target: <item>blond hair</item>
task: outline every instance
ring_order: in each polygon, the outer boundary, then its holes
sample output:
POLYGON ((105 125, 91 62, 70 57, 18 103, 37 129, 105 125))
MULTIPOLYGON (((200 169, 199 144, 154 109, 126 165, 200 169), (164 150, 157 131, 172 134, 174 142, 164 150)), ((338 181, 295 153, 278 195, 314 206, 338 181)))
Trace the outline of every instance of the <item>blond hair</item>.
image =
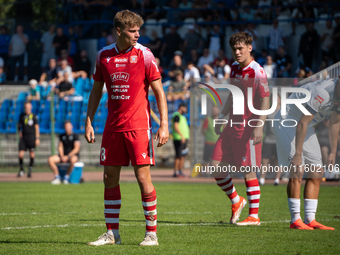
POLYGON ((128 26, 128 27, 132 27, 136 26, 140 27, 142 26, 144 22, 141 16, 135 13, 128 10, 122 10, 115 15, 114 20, 114 26, 117 30, 117 26, 118 27, 123 30, 125 28, 128 26))
POLYGON ((239 32, 237 33, 236 33, 231 36, 229 41, 230 47, 235 47, 233 46, 239 44, 244 43, 246 45, 252 45, 253 38, 252 37, 249 33, 245 32, 239 32))

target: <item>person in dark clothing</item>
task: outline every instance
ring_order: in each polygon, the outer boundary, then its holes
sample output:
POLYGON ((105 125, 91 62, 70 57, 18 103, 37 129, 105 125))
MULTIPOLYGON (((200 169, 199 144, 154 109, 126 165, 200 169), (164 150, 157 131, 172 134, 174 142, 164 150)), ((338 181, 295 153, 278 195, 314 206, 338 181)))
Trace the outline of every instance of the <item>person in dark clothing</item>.
POLYGON ((53 185, 57 185, 61 183, 60 177, 57 165, 59 163, 69 163, 69 166, 63 181, 64 185, 69 183, 69 177, 73 169, 74 165, 79 159, 80 145, 80 141, 78 135, 73 132, 73 127, 70 121, 66 121, 64 125, 65 133, 60 135, 59 138, 60 141, 58 147, 58 151, 59 155, 53 155, 49 157, 48 162, 51 169, 55 176, 55 179, 51 182, 53 185))
POLYGON ((313 67, 313 59, 318 46, 320 46, 319 41, 319 36, 317 32, 314 28, 314 23, 310 22, 306 24, 306 31, 301 37, 299 45, 299 53, 297 54, 302 54, 304 63, 305 66, 311 68, 313 67))
POLYGON ((26 149, 30 151, 30 163, 28 172, 27 177, 30 178, 34 162, 35 156, 35 147, 40 145, 40 139, 39 126, 36 115, 32 113, 32 105, 30 102, 26 102, 24 107, 26 111, 20 115, 19 119, 18 128, 20 140, 19 141, 19 161, 20 169, 17 176, 20 177, 24 175, 25 173, 23 166, 23 160, 26 149))
POLYGON ((160 55, 164 58, 163 59, 162 61, 166 67, 170 64, 170 61, 173 56, 174 52, 181 49, 181 46, 182 40, 178 33, 177 34, 176 28, 175 26, 171 26, 171 30, 169 34, 165 35, 163 44, 160 55))
POLYGON ((61 51, 65 49, 66 50, 69 52, 71 48, 71 44, 69 38, 64 34, 63 33, 63 28, 58 26, 56 35, 54 38, 53 42, 53 46, 55 49, 55 55, 58 57, 62 56, 61 55, 61 51))
POLYGON ((90 77, 91 67, 92 66, 91 62, 88 57, 87 52, 86 50, 82 50, 79 55, 79 57, 76 61, 75 66, 75 71, 84 71, 86 72, 88 77, 90 77))

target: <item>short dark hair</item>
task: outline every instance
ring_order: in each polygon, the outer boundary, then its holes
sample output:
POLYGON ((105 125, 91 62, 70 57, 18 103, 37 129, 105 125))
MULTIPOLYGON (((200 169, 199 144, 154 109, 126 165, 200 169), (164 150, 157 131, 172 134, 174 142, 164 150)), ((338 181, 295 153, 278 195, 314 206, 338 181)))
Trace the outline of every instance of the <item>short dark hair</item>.
POLYGON ((230 38, 229 43, 230 47, 232 47, 237 44, 240 43, 244 43, 246 45, 252 45, 252 41, 253 41, 252 37, 249 33, 245 32, 240 32, 233 34, 230 38))
POLYGON ((182 107, 186 107, 187 109, 187 104, 183 103, 180 104, 178 109, 180 109, 182 107))

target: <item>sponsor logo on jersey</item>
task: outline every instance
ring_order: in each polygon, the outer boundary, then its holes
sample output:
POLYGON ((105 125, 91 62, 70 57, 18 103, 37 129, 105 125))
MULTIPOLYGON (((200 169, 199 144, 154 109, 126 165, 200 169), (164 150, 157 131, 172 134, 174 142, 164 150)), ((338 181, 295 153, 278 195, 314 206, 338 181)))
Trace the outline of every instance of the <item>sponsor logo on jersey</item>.
POLYGON ((246 81, 248 81, 249 77, 249 74, 245 74, 244 79, 246 81))
POLYGON ((242 75, 236 74, 235 73, 235 77, 239 78, 243 78, 242 75))
POLYGON ((122 80, 123 81, 128 82, 130 74, 123 72, 117 72, 110 75, 110 77, 112 82, 114 82, 118 80, 122 80))
POLYGON ((130 99, 130 96, 124 95, 114 96, 116 95, 111 95, 111 99, 114 100, 126 100, 130 99))
POLYGON ((128 58, 115 58, 115 61, 113 62, 118 63, 127 63, 128 62, 128 58))
POLYGON ((131 56, 130 57, 130 63, 137 63, 137 55, 133 55, 131 56))
POLYGON ((109 62, 111 57, 107 57, 106 59, 108 64, 109 62))
POLYGON ((142 153, 143 158, 145 159, 147 154, 146 153, 142 153))
POLYGON ((321 96, 317 95, 315 98, 315 100, 316 100, 321 104, 322 104, 324 100, 321 96))
POLYGON ((126 64, 116 64, 116 67, 126 67, 126 64))

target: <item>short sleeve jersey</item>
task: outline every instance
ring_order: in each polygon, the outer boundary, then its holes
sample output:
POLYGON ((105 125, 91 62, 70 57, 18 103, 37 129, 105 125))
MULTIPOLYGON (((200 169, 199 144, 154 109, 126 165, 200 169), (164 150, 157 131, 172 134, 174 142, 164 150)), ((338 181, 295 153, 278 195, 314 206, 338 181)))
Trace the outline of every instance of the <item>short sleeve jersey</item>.
POLYGON ((25 139, 26 138, 30 138, 34 139, 35 137, 35 124, 38 124, 38 121, 36 115, 32 113, 30 114, 22 113, 19 118, 19 129, 22 133, 25 139))
POLYGON ((255 127, 251 127, 257 124, 255 121, 248 124, 248 121, 254 119, 258 119, 259 116, 252 113, 248 107, 248 87, 252 88, 252 99, 253 105, 255 109, 260 110, 261 106, 260 98, 269 97, 269 89, 265 72, 261 66, 254 60, 244 68, 240 67, 238 62, 234 62, 231 67, 231 84, 236 86, 242 90, 244 97, 244 115, 233 115, 233 105, 231 108, 229 116, 229 120, 226 129, 225 129, 228 134, 235 137, 235 138, 248 137, 250 138, 253 131, 255 127), (239 123, 241 124, 234 124, 239 123))
POLYGON ((79 141, 79 138, 77 134, 73 133, 71 135, 67 135, 66 133, 59 135, 60 142, 62 142, 64 150, 64 155, 68 155, 74 148, 74 143, 77 141, 79 141))
MULTIPOLYGON (((340 97, 337 96, 336 91, 336 85, 339 79, 329 79, 327 80, 318 80, 301 86, 301 88, 307 89, 311 93, 311 97, 309 101, 303 104, 306 109, 314 116, 313 120, 308 124, 308 127, 311 127, 324 120, 325 119, 329 119, 332 113, 335 112, 340 115, 340 97)), ((297 121, 299 121, 303 114, 296 106, 295 104, 287 104, 286 108, 287 110, 287 115, 293 118, 297 121)), ((303 93, 293 93, 288 99, 294 99, 305 98, 306 95, 303 93)))
POLYGON ((108 115, 106 123, 105 130, 119 132, 138 130, 145 130, 150 129, 151 125, 150 116, 150 107, 148 99, 148 90, 150 82, 162 78, 153 55, 150 50, 139 43, 123 52, 119 51, 115 43, 104 48, 98 52, 96 64, 93 76, 94 81, 105 81, 108 94, 108 115))

